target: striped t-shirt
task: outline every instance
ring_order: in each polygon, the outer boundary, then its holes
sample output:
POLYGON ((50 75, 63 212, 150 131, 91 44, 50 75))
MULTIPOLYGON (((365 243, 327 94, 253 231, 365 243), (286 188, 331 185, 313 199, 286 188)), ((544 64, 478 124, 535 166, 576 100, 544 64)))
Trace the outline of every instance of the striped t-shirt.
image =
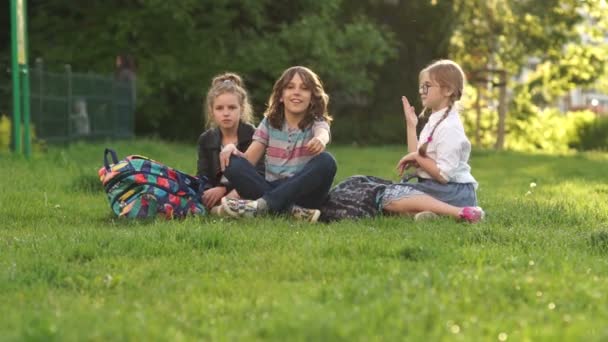
POLYGON ((306 145, 314 136, 313 132, 322 129, 330 131, 328 123, 323 120, 315 120, 312 125, 302 130, 298 128, 289 128, 285 121, 281 130, 273 128, 270 124, 266 117, 264 118, 256 130, 253 136, 253 141, 257 141, 266 146, 265 161, 265 177, 267 181, 273 181, 278 179, 289 178, 299 171, 312 159, 313 155, 307 148, 306 145))

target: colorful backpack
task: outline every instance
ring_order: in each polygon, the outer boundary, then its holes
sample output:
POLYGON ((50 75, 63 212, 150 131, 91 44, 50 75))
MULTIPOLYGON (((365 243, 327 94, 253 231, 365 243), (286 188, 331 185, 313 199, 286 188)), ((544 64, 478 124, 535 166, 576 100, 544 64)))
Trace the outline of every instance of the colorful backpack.
POLYGON ((147 218, 161 215, 168 219, 185 217, 189 214, 194 215, 205 215, 206 211, 199 193, 207 179, 200 179, 171 168, 149 158, 137 155, 131 155, 118 162, 116 151, 106 148, 104 154, 104 166, 97 172, 107 194, 111 209, 118 217, 137 218, 147 218), (108 163, 108 153, 112 158, 113 164, 108 163))

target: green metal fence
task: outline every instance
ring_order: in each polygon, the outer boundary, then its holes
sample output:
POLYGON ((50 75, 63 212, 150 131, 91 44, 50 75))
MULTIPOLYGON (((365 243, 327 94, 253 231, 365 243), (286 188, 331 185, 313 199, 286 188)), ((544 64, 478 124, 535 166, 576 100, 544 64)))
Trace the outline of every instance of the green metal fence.
MULTIPOLYGON (((77 140, 117 139, 134 137, 135 82, 131 80, 119 80, 114 77, 89 73, 77 73, 72 71, 69 65, 64 66, 61 72, 45 70, 43 63, 39 59, 30 69, 30 105, 32 125, 34 129, 35 138, 50 143, 67 143, 77 140)), ((10 99, 10 70, 0 75, 0 113, 11 116, 12 103, 10 99)))

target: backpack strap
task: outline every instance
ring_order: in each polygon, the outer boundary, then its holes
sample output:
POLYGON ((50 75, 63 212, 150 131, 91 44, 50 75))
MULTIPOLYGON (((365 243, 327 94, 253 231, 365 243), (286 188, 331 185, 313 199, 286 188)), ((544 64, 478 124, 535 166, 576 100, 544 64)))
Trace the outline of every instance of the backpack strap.
POLYGON ((104 165, 105 169, 109 171, 110 169, 110 165, 108 161, 108 154, 110 154, 113 162, 112 164, 117 164, 118 162, 118 160, 117 155, 115 151, 109 148, 106 148, 104 152, 104 165))

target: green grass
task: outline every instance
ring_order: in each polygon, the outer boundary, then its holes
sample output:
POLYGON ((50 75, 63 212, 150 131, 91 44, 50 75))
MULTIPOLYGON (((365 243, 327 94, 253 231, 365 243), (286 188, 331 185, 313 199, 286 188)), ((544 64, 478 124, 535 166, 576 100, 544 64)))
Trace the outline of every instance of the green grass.
MULTIPOLYGON (((608 213, 607 154, 580 154, 553 156, 475 150, 472 159, 473 173, 480 182, 479 197, 488 219, 479 225, 466 225, 447 218, 418 224, 407 218, 386 217, 316 226, 275 218, 239 221, 210 218, 190 218, 183 221, 157 221, 137 222, 114 219, 95 173, 102 163, 103 145, 77 144, 64 149, 55 148, 28 161, 8 154, 0 154, 0 279, 0 340, 281 340, 469 340, 473 341, 572 340, 608 340, 608 299, 608 213)), ((337 181, 353 174, 369 174, 397 180, 394 167, 404 149, 335 147, 331 148, 339 163, 337 181)), ((194 146, 144 141, 113 143, 119 155, 142 154, 193 174, 196 160, 194 146)))

